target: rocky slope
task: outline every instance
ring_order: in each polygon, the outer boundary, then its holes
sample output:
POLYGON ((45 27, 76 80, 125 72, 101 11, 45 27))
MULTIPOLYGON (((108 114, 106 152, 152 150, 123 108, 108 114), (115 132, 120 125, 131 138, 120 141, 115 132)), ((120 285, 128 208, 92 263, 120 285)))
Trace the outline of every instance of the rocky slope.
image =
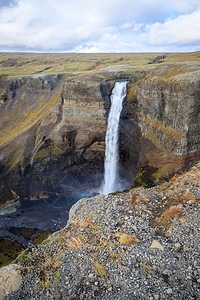
POLYGON ((93 198, 80 200, 71 208, 68 226, 59 232, 53 234, 44 244, 37 247, 31 247, 16 260, 17 265, 2 268, 0 274, 0 289, 3 295, 7 295, 4 299, 199 299, 200 287, 200 260, 199 256, 200 236, 200 221, 199 217, 200 209, 200 164, 196 164, 189 172, 172 178, 169 183, 149 189, 140 188, 134 189, 126 193, 104 196, 99 195, 93 198), (5 271, 7 283, 5 285, 5 271))

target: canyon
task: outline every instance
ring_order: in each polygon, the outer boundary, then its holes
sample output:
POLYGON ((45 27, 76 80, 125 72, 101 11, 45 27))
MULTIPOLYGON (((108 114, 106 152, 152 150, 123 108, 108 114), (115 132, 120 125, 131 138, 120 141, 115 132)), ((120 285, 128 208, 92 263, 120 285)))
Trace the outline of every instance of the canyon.
POLYGON ((0 80, 0 95, 1 99, 0 114, 0 135, 1 203, 14 198, 34 200, 43 198, 78 197, 87 192, 94 193, 102 180, 105 146, 105 138, 107 118, 110 107, 110 96, 115 82, 127 80, 127 95, 124 100, 120 121, 119 159, 120 176, 126 180, 125 188, 138 185, 151 186, 160 183, 194 164, 199 159, 200 147, 200 63, 195 61, 188 63, 174 63, 161 65, 152 70, 138 70, 126 71, 104 70, 90 73, 5 77, 0 80))
MULTIPOLYGON (((116 60, 113 65, 106 66, 99 64, 91 70, 47 74, 48 70, 29 74, 1 75, 0 80, 0 216, 0 243, 11 242, 13 248, 16 241, 27 248, 29 242, 34 243, 37 235, 44 231, 43 239, 51 232, 59 229, 66 225, 70 208, 79 198, 96 196, 103 179, 105 148, 105 139, 108 115, 110 110, 110 97, 116 82, 127 81, 127 93, 124 99, 119 124, 119 175, 123 180, 125 190, 140 187, 152 187, 167 181, 176 174, 180 174, 198 162, 200 157, 200 63, 196 52, 194 59, 186 60, 184 55, 173 61, 169 54, 165 59, 169 61, 156 64, 136 66, 124 64, 130 56, 125 55, 116 60)), ((50 65, 46 61, 45 68, 50 65)), ((87 61, 89 56, 84 56, 87 61)))

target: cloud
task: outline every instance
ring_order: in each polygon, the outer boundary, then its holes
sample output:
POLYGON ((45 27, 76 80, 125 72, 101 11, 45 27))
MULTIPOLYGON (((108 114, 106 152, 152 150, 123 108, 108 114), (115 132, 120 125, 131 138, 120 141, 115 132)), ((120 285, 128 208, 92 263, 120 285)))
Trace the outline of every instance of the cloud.
POLYGON ((152 24, 146 26, 147 33, 146 34, 146 38, 148 38, 149 43, 153 45, 159 44, 162 45, 168 44, 169 45, 182 45, 195 44, 200 45, 200 8, 198 10, 190 14, 182 15, 172 20, 167 20, 164 24, 158 23, 152 24))
POLYGON ((123 0, 100 0, 55 0, 17 0, 2 1, 0 7, 0 49, 19 50, 56 51, 99 52, 119 52, 142 51, 154 51, 158 49, 166 49, 171 46, 174 49, 180 46, 191 47, 191 52, 199 43, 198 32, 200 32, 198 19, 200 19, 199 12, 200 5, 199 0, 139 0, 123 0))
POLYGON ((11 7, 4 9, 0 15, 0 46, 14 47, 37 48, 42 50, 49 49, 57 49, 62 48, 71 49, 77 45, 94 37, 97 37, 103 29, 103 20, 98 14, 96 18, 86 7, 82 10, 75 6, 72 1, 67 3, 59 0, 55 2, 50 0, 41 1, 35 0, 36 1, 21 0, 15 8, 11 7))

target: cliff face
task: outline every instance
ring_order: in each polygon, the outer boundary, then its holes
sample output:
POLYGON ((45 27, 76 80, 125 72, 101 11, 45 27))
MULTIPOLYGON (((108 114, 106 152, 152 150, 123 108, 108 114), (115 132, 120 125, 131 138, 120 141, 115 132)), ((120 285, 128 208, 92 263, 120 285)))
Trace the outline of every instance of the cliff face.
POLYGON ((138 171, 140 168, 140 174, 146 182, 158 182, 167 178, 181 169, 187 168, 199 159, 200 141, 200 63, 192 63, 188 64, 174 64, 164 65, 157 68, 148 75, 139 83, 137 88, 138 114, 138 124, 142 131, 143 138, 142 147, 138 164, 138 171))
POLYGON ((35 174, 39 173, 42 177, 43 183, 41 190, 48 190, 70 196, 77 193, 88 189, 92 191, 96 185, 100 184, 102 178, 105 146, 104 142, 106 129, 106 116, 105 103, 101 93, 101 85, 99 81, 90 77, 86 78, 65 79, 62 92, 59 99, 59 102, 47 116, 42 121, 38 129, 41 134, 40 143, 36 148, 31 160, 31 174, 35 174), (48 180, 49 176, 52 178, 52 182, 45 186, 45 180, 48 180), (49 126, 53 129, 47 134, 43 134, 49 130, 49 126))
POLYGON ((15 190, 19 196, 26 197, 31 195, 31 198, 43 197, 47 191, 47 196, 54 197, 56 193, 70 193, 74 194, 85 184, 99 182, 103 172, 104 150, 104 143, 106 127, 106 103, 109 99, 108 94, 103 98, 101 92, 101 84, 99 80, 92 77, 67 78, 47 76, 47 78, 41 77, 3 80, 1 86, 1 93, 6 100, 0 108, 2 117, 1 120, 1 166, 2 194, 6 198, 11 190, 15 190), (13 91, 11 96, 10 90, 13 91))
POLYGON ((148 118, 156 121, 158 126, 161 124, 166 128, 166 133, 163 129, 163 143, 166 135, 166 140, 170 134, 167 129, 174 131, 174 137, 172 133, 172 144, 166 143, 165 147, 170 149, 174 154, 181 155, 192 153, 200 149, 199 139, 200 125, 200 70, 200 63, 196 64, 184 65, 166 65, 158 68, 153 72, 143 81, 141 83, 138 90, 138 99, 140 107, 140 122, 146 136, 149 132, 148 127, 148 118))
POLYGON ((0 109, 0 137, 1 199, 5 201, 13 197, 12 190, 22 197, 34 199, 45 197, 66 197, 89 190, 91 191, 101 183, 103 173, 106 125, 110 104, 109 98, 115 81, 128 79, 127 90, 127 96, 124 101, 120 122, 120 159, 119 163, 121 176, 127 178, 127 186, 131 183, 136 175, 135 185, 141 184, 146 185, 158 183, 198 160, 200 140, 199 134, 200 130, 200 77, 199 70, 200 64, 196 63, 187 64, 165 65, 148 72, 137 72, 133 75, 123 75, 112 72, 84 75, 80 74, 75 76, 64 75, 28 77, 4 79, 0 81, 1 104, 0 109))

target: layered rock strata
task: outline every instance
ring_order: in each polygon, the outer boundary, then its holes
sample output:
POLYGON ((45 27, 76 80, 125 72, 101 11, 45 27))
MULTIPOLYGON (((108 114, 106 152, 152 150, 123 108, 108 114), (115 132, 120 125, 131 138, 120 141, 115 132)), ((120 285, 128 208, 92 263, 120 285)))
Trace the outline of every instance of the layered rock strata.
MULTIPOLYGON (((48 197, 52 194, 59 193, 64 194, 69 192, 74 193, 82 186, 84 191, 84 184, 95 183, 98 176, 102 176, 103 170, 104 150, 105 146, 104 143, 106 127, 106 103, 109 99, 107 95, 103 98, 101 92, 101 85, 99 81, 91 78, 69 78, 61 79, 49 90, 42 84, 43 78, 39 77, 30 81, 23 78, 21 86, 17 87, 13 97, 9 98, 1 107, 1 111, 3 118, 1 120, 1 143, 2 192, 7 195, 9 190, 14 190, 21 197, 25 197, 29 196, 37 198, 42 196, 46 192, 48 197), (42 102, 41 108, 39 102, 42 102), (32 87, 29 86, 31 81, 32 87), (12 117, 15 112, 16 116, 12 117)), ((53 81, 52 77, 49 78, 53 81)))
POLYGON ((157 68, 148 75, 138 85, 137 92, 138 114, 138 125, 141 129, 143 137, 142 147, 138 164, 138 168, 140 172, 139 176, 143 177, 147 184, 150 182, 158 183, 167 179, 175 173, 181 170, 186 169, 199 160, 200 154, 200 63, 189 63, 187 64, 174 64, 164 65, 157 68))
POLYGON ((192 164, 199 159, 200 131, 200 79, 199 63, 188 63, 186 64, 172 64, 160 66, 152 71, 136 71, 133 75, 104 71, 94 74, 60 75, 14 78, 5 78, 0 81, 1 106, 0 111, 0 135, 1 201, 19 197, 26 199, 35 199, 47 197, 70 197, 75 194, 94 190, 102 181, 105 144, 106 123, 110 105, 109 98, 115 81, 122 80, 128 80, 127 87, 127 96, 124 100, 120 123, 120 157, 119 164, 121 176, 126 179, 128 187, 136 175, 135 186, 140 185, 149 186, 162 181, 192 164))

